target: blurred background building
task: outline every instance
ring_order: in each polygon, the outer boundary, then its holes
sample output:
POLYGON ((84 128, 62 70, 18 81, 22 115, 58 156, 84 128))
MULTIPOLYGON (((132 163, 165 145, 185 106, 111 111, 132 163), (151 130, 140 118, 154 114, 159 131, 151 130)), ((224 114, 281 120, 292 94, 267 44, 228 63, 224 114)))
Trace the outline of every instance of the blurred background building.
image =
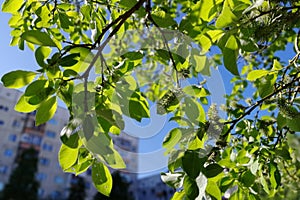
MULTIPOLYGON (((69 189, 78 183, 84 183, 86 199, 91 200, 95 197, 96 191, 92 184, 91 171, 89 170, 78 177, 68 173, 63 172, 58 163, 58 153, 61 144, 60 137, 60 132, 67 123, 69 118, 67 110, 61 107, 58 108, 53 118, 45 124, 39 126, 35 126, 35 113, 19 113, 14 110, 14 107, 22 93, 18 90, 8 89, 4 87, 0 84, 0 178, 0 191, 2 190, 9 179, 11 172, 16 166, 16 161, 21 153, 24 149, 33 148, 38 151, 38 171, 36 174, 36 178, 40 183, 38 195, 40 200, 47 199, 52 199, 59 200, 66 199, 69 195, 69 189)), ((138 179, 138 146, 138 138, 123 133, 118 136, 112 135, 116 149, 122 156, 128 168, 120 171, 121 176, 130 184, 129 188, 130 196, 137 200, 140 199, 144 200, 149 199, 170 199, 170 189, 162 183, 159 175, 154 176, 141 179, 138 179)), ((112 174, 115 171, 111 170, 112 174)))

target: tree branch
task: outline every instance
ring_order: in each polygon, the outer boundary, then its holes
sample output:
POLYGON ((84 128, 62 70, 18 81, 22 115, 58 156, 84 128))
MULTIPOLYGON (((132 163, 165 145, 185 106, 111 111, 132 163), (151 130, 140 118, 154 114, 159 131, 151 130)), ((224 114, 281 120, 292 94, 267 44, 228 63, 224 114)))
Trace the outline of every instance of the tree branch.
POLYGON ((179 79, 178 74, 178 70, 173 56, 169 46, 166 38, 163 31, 159 26, 153 19, 151 13, 151 4, 150 0, 147 0, 146 8, 147 16, 146 18, 150 20, 153 24, 159 31, 161 34, 163 38, 163 41, 164 45, 168 52, 170 59, 175 70, 176 76, 176 81, 177 87, 180 87, 179 79))
POLYGON ((238 118, 234 119, 234 120, 223 123, 226 125, 227 124, 231 124, 229 128, 223 136, 225 137, 229 136, 228 135, 233 129, 238 122, 248 115, 250 115, 252 111, 262 104, 265 101, 270 98, 279 93, 283 90, 288 88, 295 83, 300 80, 300 77, 298 77, 296 78, 287 84, 286 84, 280 88, 275 90, 274 92, 261 99, 258 101, 253 105, 242 115, 238 118))

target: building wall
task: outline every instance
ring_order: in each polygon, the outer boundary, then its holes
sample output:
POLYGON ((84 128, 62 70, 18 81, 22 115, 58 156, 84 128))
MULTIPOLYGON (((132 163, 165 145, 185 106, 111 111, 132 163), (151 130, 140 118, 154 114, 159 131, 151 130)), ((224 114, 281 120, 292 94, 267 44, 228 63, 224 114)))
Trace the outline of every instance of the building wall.
POLYGON ((164 183, 162 181, 159 174, 157 175, 155 175, 144 178, 138 180, 138 189, 136 190, 137 194, 137 200, 170 200, 173 195, 175 191, 175 190, 168 186, 164 183))
POLYGON ((22 93, 21 91, 4 88, 0 83, 0 138, 1 136, 0 145, 0 190, 2 190, 6 182, 8 182, 10 174, 16 165, 15 162, 16 158, 22 149, 34 146, 39 152, 38 174, 36 174, 36 178, 40 183, 40 189, 39 191, 40 199, 48 198, 49 199, 62 199, 67 188, 68 184, 68 174, 64 173, 59 166, 57 154, 61 145, 60 138, 60 131, 67 122, 68 120, 68 114, 67 110, 59 107, 54 117, 46 124, 35 128, 34 114, 20 113, 14 111, 14 107, 22 93))
POLYGON ((14 159, 17 153, 19 140, 20 140, 20 132, 22 131, 24 114, 18 113, 14 111, 14 107, 16 102, 21 94, 21 93, 14 90, 9 90, 5 89, 1 84, 0 86, 0 138, 1 136, 0 145, 0 189, 3 189, 4 185, 8 180, 14 164, 14 159))
MULTIPOLYGON (((138 164, 138 138, 130 136, 124 132, 123 132, 119 135, 112 135, 112 138, 114 142, 115 148, 118 151, 122 157, 126 165, 126 169, 124 169, 120 170, 121 175, 130 183, 129 191, 134 199, 137 199, 136 191, 138 186, 137 184, 138 178, 137 180, 138 164)), ((112 172, 115 170, 111 170, 112 172)))
MULTIPOLYGON (((39 158, 38 171, 36 175, 37 180, 40 182, 39 199, 55 199, 60 200, 67 196, 70 183, 74 177, 70 174, 63 172, 58 163, 58 152, 61 145, 60 136, 60 132, 68 121, 69 115, 66 109, 59 107, 51 120, 45 124, 35 128, 34 114, 20 113, 14 111, 14 107, 22 93, 17 90, 7 89, 0 84, 0 167, 0 190, 2 190, 9 177, 12 170, 16 165, 15 160, 22 148, 28 148, 33 145, 39 152, 39 158)), ((119 151, 128 167, 120 172, 131 184, 130 190, 133 196, 137 199, 136 192, 137 187, 138 155, 138 139, 130 136, 124 133, 117 136, 112 135, 116 149, 119 151)), ((93 186, 91 176, 91 171, 90 170, 80 175, 85 178, 86 185, 86 200, 92 200, 97 191, 93 186)), ((112 173, 115 170, 111 169, 112 173)))

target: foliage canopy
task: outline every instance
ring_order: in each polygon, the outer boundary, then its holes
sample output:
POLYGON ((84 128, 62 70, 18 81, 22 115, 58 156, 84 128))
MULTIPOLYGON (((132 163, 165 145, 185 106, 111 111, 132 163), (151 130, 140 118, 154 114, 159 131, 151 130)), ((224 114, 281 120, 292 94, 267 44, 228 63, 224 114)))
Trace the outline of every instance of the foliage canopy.
POLYGON ((173 199, 195 199, 209 196, 213 199, 220 199, 224 196, 233 199, 252 199, 283 198, 288 194, 292 199, 299 188, 300 159, 299 150, 294 148, 300 143, 296 132, 300 132, 299 61, 300 52, 299 48, 300 2, 285 0, 258 0, 254 2, 247 0, 177 0, 171 1, 151 0, 99 0, 77 1, 59 0, 41 1, 5 0, 1 11, 13 14, 8 23, 12 30, 11 44, 24 50, 26 46, 33 51, 38 65, 36 71, 17 70, 3 76, 2 81, 5 86, 11 88, 27 88, 14 109, 21 112, 31 112, 36 110, 36 125, 44 123, 51 119, 56 111, 58 97, 62 100, 68 108, 70 113, 69 123, 61 132, 62 147, 59 153, 59 161, 64 171, 79 174, 91 167, 93 180, 96 188, 103 194, 108 196, 112 187, 112 178, 108 166, 117 169, 124 168, 125 164, 120 155, 115 149, 110 134, 120 134, 124 128, 124 116, 140 121, 144 118, 150 117, 149 107, 155 104, 159 115, 168 115, 171 121, 175 122, 179 125, 169 132, 162 144, 169 156, 168 173, 162 174, 162 179, 169 185, 177 189, 173 199), (219 91, 210 91, 203 77, 211 75, 211 67, 224 68, 232 74, 232 88, 224 97, 225 103, 221 108, 227 113, 223 118, 218 115, 220 108, 213 104, 210 96, 219 91), (290 48, 292 43, 294 48, 290 60, 282 60, 277 56, 280 51, 290 48))

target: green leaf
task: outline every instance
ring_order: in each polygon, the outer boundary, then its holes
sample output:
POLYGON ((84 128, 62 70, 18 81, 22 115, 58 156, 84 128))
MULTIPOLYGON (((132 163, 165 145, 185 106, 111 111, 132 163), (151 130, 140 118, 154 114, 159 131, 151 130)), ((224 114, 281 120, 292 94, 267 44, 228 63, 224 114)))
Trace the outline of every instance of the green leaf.
POLYGON ((127 52, 121 56, 127 58, 130 60, 138 60, 142 59, 144 55, 140 52, 138 51, 134 51, 136 52, 127 52))
POLYGON ((41 66, 43 68, 45 68, 47 66, 44 61, 49 56, 51 52, 51 48, 45 46, 41 46, 37 48, 35 52, 35 56, 36 60, 40 67, 41 66))
POLYGON ((213 181, 208 179, 207 187, 206 188, 206 192, 211 196, 218 200, 222 198, 220 197, 222 197, 221 192, 216 182, 213 181))
POLYGON ((222 11, 220 15, 216 21, 216 27, 219 28, 223 28, 231 24, 236 21, 237 21, 237 18, 233 12, 232 12, 228 2, 228 0, 224 0, 226 1, 224 2, 222 11))
POLYGON ((175 192, 171 200, 181 200, 185 199, 184 196, 185 198, 185 194, 184 190, 183 190, 179 192, 175 192))
POLYGON ((168 169, 172 172, 174 172, 176 169, 181 167, 182 163, 182 158, 184 155, 184 150, 180 150, 180 149, 178 150, 174 150, 169 153, 168 164, 168 169))
POLYGON ((273 64, 272 71, 276 71, 277 70, 278 71, 282 69, 283 68, 280 62, 276 59, 274 59, 273 64))
POLYGON ((270 188, 269 190, 268 184, 263 175, 261 174, 260 178, 260 182, 263 187, 264 191, 268 194, 270 193, 270 188))
POLYGON ((27 102, 26 99, 25 95, 23 94, 19 99, 14 108, 15 110, 15 111, 19 112, 28 113, 33 111, 37 109, 38 105, 32 105, 27 102))
POLYGON ((196 198, 199 194, 199 189, 195 180, 191 179, 189 176, 185 176, 183 183, 184 190, 186 195, 189 199, 196 199, 196 198))
POLYGON ((236 39, 232 34, 228 39, 224 47, 221 46, 223 57, 224 65, 228 71, 230 71, 233 75, 237 75, 238 76, 239 74, 237 66, 238 47, 238 44, 236 39))
POLYGON ((17 70, 18 71, 13 71, 6 74, 1 78, 1 80, 3 83, 5 87, 12 88, 20 88, 32 82, 36 75, 36 73, 34 72, 29 71, 17 70))
POLYGON ((117 169, 121 169, 126 167, 126 166, 121 156, 114 148, 112 140, 108 135, 100 131, 99 127, 95 125, 95 130, 98 134, 99 135, 94 135, 88 140, 87 141, 83 131, 78 132, 81 139, 85 147, 91 152, 92 152, 95 157, 100 160, 106 163, 112 168, 117 169))
POLYGON ((288 127, 292 130, 296 132, 300 132, 300 122, 299 124, 300 120, 300 116, 296 116, 298 117, 292 118, 294 119, 286 118, 286 123, 288 127))
POLYGON ((248 170, 242 174, 240 182, 241 181, 246 187, 250 187, 254 182, 256 178, 256 176, 252 174, 250 170, 248 170))
POLYGON ((287 125, 287 122, 285 117, 283 117, 283 116, 279 111, 277 118, 277 124, 279 129, 281 129, 287 125))
POLYGON ((180 130, 181 129, 175 128, 173 129, 172 129, 164 139, 163 143, 163 147, 167 149, 166 153, 169 153, 175 146, 180 141, 182 134, 180 130))
POLYGON ((276 81, 277 77, 277 75, 273 73, 269 73, 269 74, 265 76, 260 79, 259 80, 258 87, 258 91, 261 98, 263 98, 270 94, 274 91, 274 85, 276 81))
POLYGON ((60 24, 61 24, 61 28, 66 29, 68 29, 71 24, 69 20, 69 18, 67 14, 60 12, 58 13, 60 24))
POLYGON ((78 61, 80 57, 80 53, 74 53, 63 57, 59 60, 59 64, 64 67, 69 67, 73 66, 78 63, 78 61))
POLYGON ((96 120, 95 119, 92 115, 86 115, 83 121, 82 126, 82 127, 86 140, 89 140, 94 134, 95 126, 95 122, 92 122, 96 120))
POLYGON ((130 117, 131 117, 137 120, 137 121, 141 121, 142 118, 148 118, 150 117, 150 113, 149 106, 147 99, 141 95, 142 94, 138 92, 134 92, 131 97, 129 101, 129 108, 130 117))
POLYGON ((72 135, 68 136, 66 136, 68 135, 64 132, 69 131, 64 128, 61 132, 61 139, 62 143, 69 147, 70 148, 79 148, 81 145, 82 144, 79 137, 78 133, 73 133, 72 135))
POLYGON ((49 97, 49 95, 53 94, 54 90, 52 87, 48 87, 49 83, 47 80, 37 80, 28 85, 28 86, 25 91, 26 100, 29 104, 34 105, 35 105, 39 104, 45 100, 49 97))
POLYGON ((34 82, 30 83, 26 89, 24 94, 26 95, 24 96, 32 96, 36 95, 39 91, 43 90, 47 87, 49 82, 46 80, 42 80, 38 79, 40 80, 35 80, 34 82))
POLYGON ((76 163, 78 155, 78 148, 74 149, 67 146, 63 144, 62 144, 58 154, 59 163, 61 167, 64 171, 68 169, 74 165, 76 163))
POLYGON ((109 196, 112 188, 112 177, 108 168, 102 163, 98 162, 99 163, 94 162, 92 165, 92 177, 93 183, 97 190, 101 193, 106 196, 109 196))
POLYGON ((259 161, 257 160, 255 160, 255 162, 251 164, 250 169, 251 173, 255 175, 259 168, 259 161))
POLYGON ((273 162, 270 162, 269 166, 269 170, 270 180, 272 188, 277 189, 279 186, 281 182, 281 176, 279 171, 277 167, 277 164, 273 162))
POLYGON ((194 151, 189 150, 188 151, 187 150, 182 158, 182 167, 183 169, 187 174, 190 178, 195 180, 198 176, 200 172, 203 168, 203 167, 205 160, 204 158, 200 158, 198 153, 197 150, 192 150, 194 151))
POLYGON ((268 70, 254 70, 250 72, 247 76, 247 80, 252 81, 254 81, 262 77, 268 75, 266 74, 272 73, 268 70))
POLYGON ((191 122, 197 125, 199 125, 200 122, 205 122, 205 112, 203 108, 200 103, 191 98, 186 97, 184 100, 184 106, 185 104, 184 110, 186 115, 191 122))
POLYGON ((2 5, 2 12, 12 13, 16 13, 21 7, 23 3, 23 0, 5 0, 3 4, 2 5))
POLYGON ((86 20, 89 21, 91 20, 91 13, 92 9, 91 5, 83 5, 80 9, 80 11, 86 20))
POLYGON ((156 11, 152 12, 152 17, 156 24, 161 27, 165 28, 176 24, 176 21, 169 15, 164 11, 160 10, 161 11, 156 11))
POLYGON ((203 172, 204 175, 208 178, 210 178, 214 177, 223 172, 224 169, 218 164, 216 163, 212 163, 214 164, 211 164, 206 167, 205 168, 203 172))
POLYGON ((38 45, 43 46, 57 47, 56 45, 47 33, 36 30, 31 30, 24 32, 21 36, 22 39, 27 41, 28 42, 38 45))
POLYGON ((183 88, 183 92, 184 92, 189 95, 191 96, 198 97, 198 98, 205 97, 210 95, 210 92, 206 89, 200 86, 196 85, 189 85, 183 88))
POLYGON ((202 1, 198 1, 196 6, 194 8, 192 12, 191 11, 191 16, 195 18, 196 19, 200 18, 199 17, 203 20, 209 22, 212 20, 215 15, 216 12, 214 11, 216 4, 217 3, 213 0, 200 0, 202 1), (215 12, 212 12, 213 11, 215 12))
POLYGON ((88 170, 88 168, 92 165, 93 161, 92 160, 88 160, 82 163, 78 163, 77 165, 71 167, 76 169, 74 170, 73 174, 74 173, 74 171, 76 176, 88 170))
POLYGON ((54 96, 52 97, 40 104, 40 105, 37 110, 36 117, 36 126, 37 126, 46 122, 51 119, 54 115, 56 111, 57 107, 57 104, 56 97, 54 96))
MULTIPOLYGON (((285 160, 292 160, 292 158, 288 149, 288 146, 282 146, 277 148, 276 148, 274 152, 275 152, 276 155, 281 157, 285 160)), ((299 124, 299 121, 298 122, 299 124)))

